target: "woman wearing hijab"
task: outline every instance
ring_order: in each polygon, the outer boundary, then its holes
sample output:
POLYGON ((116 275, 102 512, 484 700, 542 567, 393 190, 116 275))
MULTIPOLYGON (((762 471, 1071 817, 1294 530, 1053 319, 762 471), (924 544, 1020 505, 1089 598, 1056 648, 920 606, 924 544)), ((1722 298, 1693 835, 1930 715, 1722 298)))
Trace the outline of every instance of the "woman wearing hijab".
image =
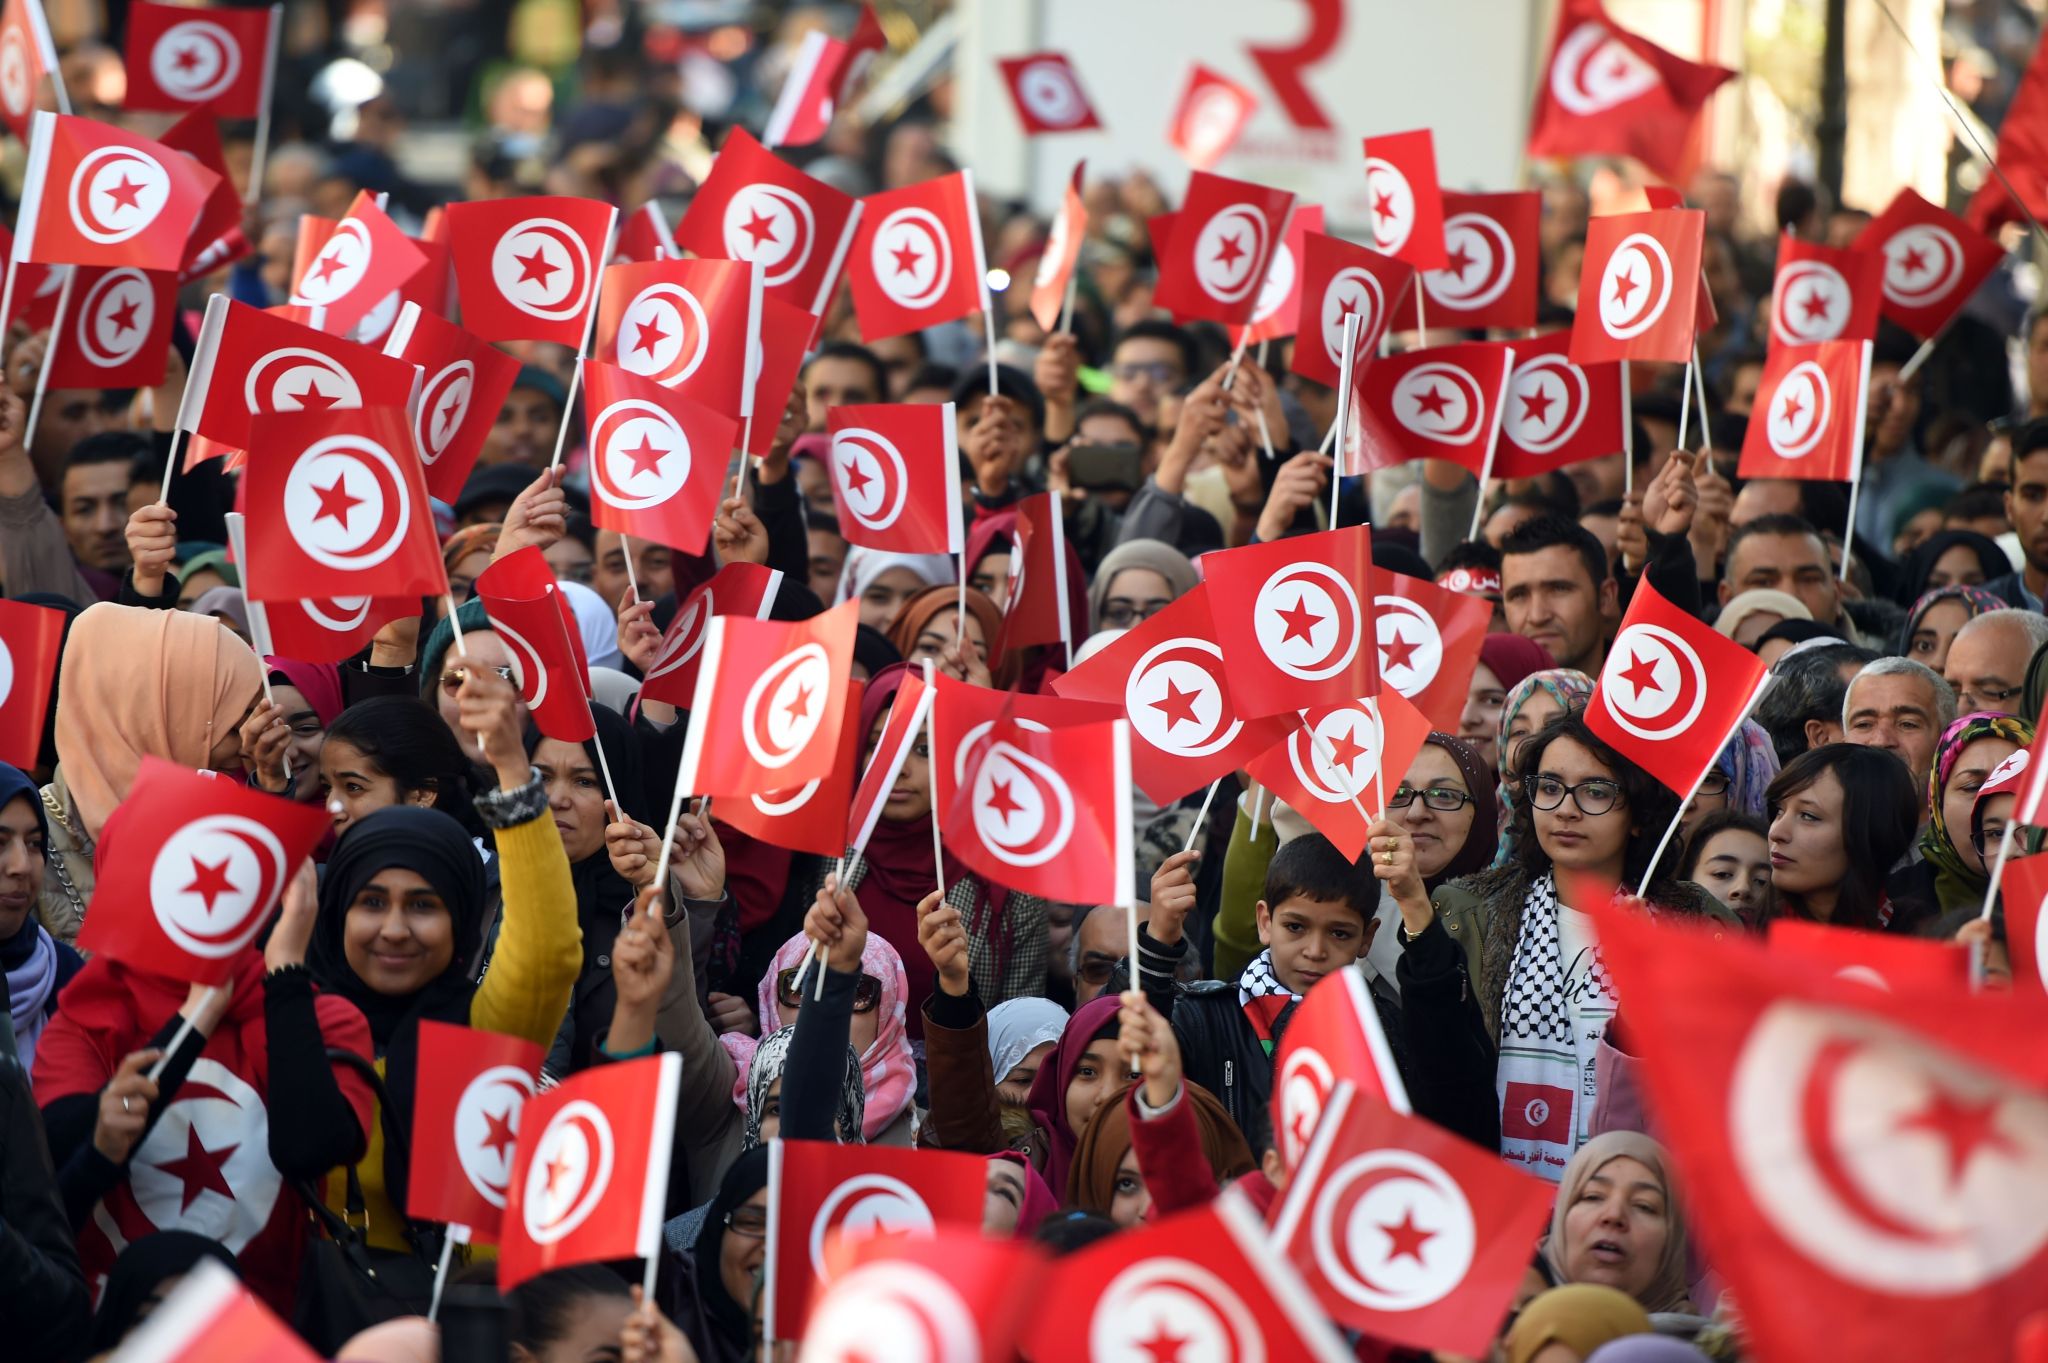
POLYGON ((46 812, 35 785, 24 772, 0 762, 0 970, 4 970, 5 996, 10 1015, 14 1051, 25 1071, 32 1068, 36 1042, 56 1008, 59 993, 85 964, 74 948, 53 938, 34 914, 45 878, 46 812))
POLYGON ((1182 1080, 1176 1068, 1162 1102, 1149 1100, 1150 1082, 1123 1085, 1101 1103, 1078 1139, 1068 1174, 1066 1206, 1106 1216, 1124 1230, 1132 1228, 1153 1216, 1155 1193, 1148 1185, 1154 1173, 1142 1163, 1132 1130, 1146 1120, 1165 1120, 1185 1106, 1189 1138, 1177 1143, 1186 1154, 1198 1152, 1209 1178, 1200 1196, 1169 1199, 1163 1191, 1158 1195, 1159 1213, 1163 1215, 1212 1199, 1226 1184, 1258 1166, 1248 1144, 1220 1102, 1200 1086, 1182 1080))
POLYGON ((1745 719, 1704 777, 1695 796, 1682 812, 1683 832, 1689 835, 1703 817, 1726 810, 1761 817, 1767 810, 1766 791, 1780 769, 1776 749, 1767 732, 1753 720, 1745 719))
POLYGON ((1937 744, 1924 807, 1925 825, 1918 842, 1922 860, 1893 874, 1887 888, 1898 913, 1912 919, 1893 930, 1912 930, 1919 920, 1910 910, 1936 905, 1940 914, 1981 906, 1988 884, 1988 868, 1969 838, 1971 812, 1977 795, 2000 763, 2017 751, 2032 747, 2034 724, 2018 717, 1980 712, 1959 717, 1944 732, 1937 744))
MULTIPOLYGON (((868 931, 863 917, 863 941, 858 957, 859 971, 847 990, 848 1042, 856 1053, 865 1111, 860 1134, 869 1143, 909 1146, 914 1128, 915 1060, 906 1030, 908 982, 904 964, 895 947, 878 933, 868 931)), ((796 973, 809 939, 801 932, 779 949, 759 987, 757 1015, 765 1038, 819 1006, 829 1020, 832 976, 827 977, 827 1000, 822 1003, 804 990, 817 984, 815 963, 800 979, 796 973)), ((866 906, 848 890, 842 897, 861 910, 866 906)))
POLYGON ((71 628, 57 690, 55 730, 59 769, 42 796, 50 816, 49 875, 38 908, 45 926, 61 941, 74 941, 92 892, 96 841, 114 808, 127 794, 145 756, 157 756, 195 770, 240 771, 243 758, 243 727, 261 699, 262 665, 252 650, 214 620, 182 611, 150 610, 102 603, 82 612, 71 628))
POLYGON ((1902 563, 1896 599, 1902 604, 1916 602, 1928 592, 1950 586, 1977 586, 2013 573, 2013 561, 1994 540, 1978 532, 1964 529, 1942 530, 1922 541, 1902 563))
POLYGON ((1591 1283, 1552 1288, 1525 1305, 1505 1337, 1502 1355, 1506 1363, 1584 1363, 1595 1351, 1616 1340, 1649 1335, 1653 1327, 1647 1312, 1623 1293, 1591 1283))
POLYGON ((680 1328, 701 1363, 750 1363, 759 1348, 762 1277, 768 1222, 769 1146, 748 1148, 727 1170, 701 1221, 693 1243, 669 1243, 655 1293, 664 1314, 680 1328))
POLYGON ((1690 1314, 1696 1309, 1688 1294, 1686 1222, 1666 1151, 1658 1142, 1636 1131, 1612 1131, 1590 1138, 1565 1165, 1548 1233, 1540 1249, 1558 1284, 1595 1284, 1621 1291, 1650 1313, 1690 1314))
POLYGON ((994 1238, 1031 1239, 1040 1224, 1059 1210, 1059 1199, 1024 1153, 1012 1149, 987 1155, 988 1175, 982 1228, 984 1235, 994 1238))
MULTIPOLYGON (((840 1144, 864 1144, 865 1092, 859 1057, 850 1045, 844 1048, 846 1062, 837 1075, 836 1102, 822 1122, 791 1113, 783 1092, 799 1027, 794 1024, 773 1031, 755 1046, 747 1069, 743 1148, 749 1150, 778 1138, 828 1138, 840 1144)), ((822 1091, 834 1093, 833 1085, 826 1083, 822 1091)))
POLYGON ((1491 768, 1500 765, 1499 744, 1503 711, 1510 693, 1534 672, 1552 669, 1551 659, 1542 646, 1519 635, 1495 632, 1484 635, 1457 736, 1479 754, 1491 768))
POLYGON ((1034 996, 1008 1000, 987 1011, 988 1046, 999 1099, 1008 1107, 1022 1107, 1037 1071, 1060 1038, 1069 1017, 1067 1010, 1049 999, 1034 996))
MULTIPOLYGON (((1122 1088, 1129 1071, 1118 1048, 1120 998, 1107 993, 1076 1010, 1057 1046, 1036 1074, 1026 1106, 1034 1125, 1033 1152, 1043 1151, 1042 1168, 1048 1184, 1057 1190, 1067 1187, 1080 1135, 1101 1107, 1122 1088)), ((941 1096, 933 1090, 935 1112, 941 1096)))
POLYGON ((1159 540, 1137 539, 1118 544, 1099 563, 1088 596, 1093 631, 1132 628, 1195 588, 1200 579, 1188 556, 1159 540))
POLYGON ((156 1310, 188 1273, 206 1261, 217 1263, 240 1278, 242 1269, 235 1255, 213 1238, 184 1231, 164 1231, 143 1235, 124 1248, 114 1260, 98 1304, 83 1357, 93 1361, 111 1353, 156 1310))
POLYGON ((924 589, 905 602, 886 636, 892 648, 914 668, 926 659, 961 679, 1000 687, 1009 681, 1011 669, 999 665, 991 655, 1001 627, 1001 614, 993 602, 981 592, 970 587, 965 593, 968 617, 964 630, 969 665, 967 671, 981 670, 993 675, 979 678, 956 673, 946 666, 961 630, 959 622, 960 591, 955 585, 924 589))
POLYGON ((615 613, 595 590, 582 583, 558 580, 557 587, 571 606, 588 664, 592 668, 622 669, 625 660, 618 643, 618 621, 615 613))
POLYGON ((1499 838, 1493 865, 1497 868, 1507 865, 1515 850, 1519 790, 1513 767, 1521 742, 1563 713, 1583 708, 1593 689, 1593 679, 1576 670, 1550 668, 1531 673, 1509 691, 1501 709, 1497 746, 1499 838))
POLYGON ((860 601, 860 623, 887 634, 904 603, 927 587, 957 583, 957 571, 951 556, 898 554, 858 547, 850 550, 844 563, 834 606, 852 598, 860 601))
MULTIPOLYGON (((498 789, 475 799, 477 812, 494 835, 504 902, 497 945, 481 985, 468 972, 482 947, 485 889, 482 865, 467 834, 452 818, 436 811, 400 804, 353 822, 335 846, 320 887, 320 911, 307 962, 315 980, 363 1010, 391 1105, 369 1129, 369 1148, 356 1171, 373 1247, 403 1250, 406 1159, 385 1156, 410 1144, 419 1023, 429 1019, 511 1034, 547 1047, 559 1029, 583 960, 563 839, 549 815, 544 786, 527 761, 509 685, 473 680, 464 688, 464 718, 482 738, 498 775, 498 789)), ((329 1197, 343 1211, 354 1190, 336 1186, 329 1197)))
POLYGON ((1935 588, 1923 594, 1912 603, 1899 635, 1895 652, 1926 665, 1938 674, 1943 673, 1948 652, 1956 634, 1971 620, 1988 611, 2011 608, 2007 602, 1979 586, 1958 584, 1935 588))
POLYGON ((263 658, 270 694, 251 715, 251 731, 264 736, 250 750, 251 783, 265 791, 317 805, 324 797, 318 771, 320 751, 327 729, 346 707, 338 665, 314 664, 283 658, 263 658), (268 730, 274 719, 278 727, 274 738, 268 730))
POLYGON ((1713 629, 1753 652, 1765 631, 1786 620, 1812 621, 1811 611, 1797 598, 1788 593, 1769 589, 1752 589, 1737 594, 1724 605, 1716 616, 1713 629))

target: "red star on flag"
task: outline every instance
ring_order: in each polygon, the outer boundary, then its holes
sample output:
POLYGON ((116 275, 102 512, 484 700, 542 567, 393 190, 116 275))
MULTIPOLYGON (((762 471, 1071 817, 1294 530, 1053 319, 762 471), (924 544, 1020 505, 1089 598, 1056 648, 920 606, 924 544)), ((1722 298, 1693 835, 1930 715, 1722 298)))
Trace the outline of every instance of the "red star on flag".
POLYGON ((121 183, 117 186, 106 191, 117 206, 128 208, 139 208, 139 196, 143 187, 134 183, 124 174, 121 183))
POLYGON ((1368 750, 1365 746, 1359 743, 1351 732, 1347 730, 1336 735, 1331 740, 1330 745, 1333 763, 1349 774, 1358 760, 1365 756, 1368 750))
POLYGON ((1905 273, 1917 275, 1926 271, 1928 267, 1925 250, 1918 247, 1910 247, 1901 255, 1900 266, 1905 273))
POLYGON ((637 333, 636 341, 633 348, 636 353, 644 352, 651 355, 658 344, 671 335, 662 330, 657 319, 647 321, 636 323, 637 333))
POLYGON ((1282 643, 1298 638, 1306 642, 1313 643, 1313 628, 1326 618, 1313 613, 1305 605, 1305 596, 1298 600, 1290 610, 1279 612, 1280 618, 1286 622, 1286 629, 1282 637, 1282 643))
POLYGON ((1455 275, 1461 280, 1467 268, 1475 262, 1461 241, 1459 248, 1448 256, 1446 271, 1455 275))
POLYGON ((1007 781, 992 781, 991 786, 991 794, 986 807, 1000 816, 1006 825, 1010 814, 1022 811, 1023 806, 1017 802, 1011 792, 1011 783, 1007 781))
POLYGON ((1780 420, 1790 423, 1804 411, 1804 406, 1799 400, 1797 395, 1788 393, 1784 400, 1784 404, 1780 412, 1780 420))
POLYGON ((1373 212, 1376 218, 1383 220, 1390 219, 1395 216, 1390 196, 1382 191, 1376 196, 1373 206, 1373 212))
POLYGON ((315 379, 308 377, 306 388, 297 393, 287 394, 304 409, 310 411, 324 411, 333 407, 339 400, 339 395, 329 395, 322 390, 315 379))
POLYGON ((323 283, 343 267, 338 252, 322 255, 310 273, 314 280, 323 283))
POLYGON ((741 229, 751 237, 758 248, 762 243, 778 240, 773 229, 773 219, 755 210, 752 217, 741 229))
POLYGON ((1816 289, 1810 291, 1801 306, 1807 320, 1827 317, 1830 310, 1829 300, 1823 291, 1816 289))
POLYGON ((810 711, 811 687, 801 687, 796 696, 785 709, 793 720, 800 720, 806 718, 810 711))
POLYGON ((1168 1334, 1165 1321, 1155 1322, 1151 1336, 1142 1340, 1135 1341, 1138 1348, 1150 1355, 1152 1363, 1180 1363, 1183 1349, 1190 1343, 1190 1338, 1168 1334))
POLYGON ((631 461, 633 466, 628 476, 636 476, 643 473, 659 474, 661 462, 669 451, 654 446, 643 430, 639 445, 619 452, 631 461))
POLYGON ((1997 1127, 1999 1104, 1995 1101, 1971 1102, 1960 1099, 1948 1090, 1937 1086, 1930 1093, 1925 1107, 1900 1124, 1899 1131, 1927 1131, 1946 1143, 1952 1184, 1960 1182, 1977 1154, 1983 1149, 1994 1148, 2012 1156, 2020 1153, 2014 1142, 1997 1127))
POLYGON ((182 1186, 180 1213, 187 1211, 202 1193, 213 1192, 230 1201, 234 1200, 234 1192, 224 1176, 223 1167, 226 1161, 240 1146, 232 1144, 217 1151, 208 1151, 202 1142, 196 1123, 188 1128, 187 1150, 185 1156, 154 1166, 161 1172, 179 1180, 182 1186))
POLYGON ((544 1166, 547 1172, 546 1183, 546 1191, 549 1196, 553 1197, 557 1182, 570 1170, 571 1164, 564 1155, 559 1153, 544 1166))
POLYGON ((221 895, 237 893, 237 888, 227 877, 228 860, 224 859, 217 863, 203 862, 195 856, 192 861, 193 880, 183 888, 183 893, 199 894, 205 901, 208 914, 214 911, 217 900, 221 895))
POLYGON ((506 1158, 506 1152, 517 1140, 510 1120, 511 1112, 509 1108, 505 1112, 496 1114, 486 1113, 487 1132, 480 1144, 481 1148, 490 1150, 500 1159, 506 1158))
POLYGON ((1451 396, 1433 384, 1431 388, 1426 394, 1417 395, 1418 415, 1441 417, 1445 414, 1451 396))
POLYGON ((123 299, 117 307, 107 314, 106 320, 113 328, 117 335, 135 328, 139 302, 133 299, 123 299))
POLYGON ((1638 282, 1634 280, 1632 273, 1623 273, 1615 280, 1614 300, 1626 306, 1629 296, 1636 288, 1641 287, 1638 282))
POLYGON ((365 499, 354 496, 347 491, 345 475, 337 474, 334 482, 328 487, 315 489, 320 504, 314 520, 334 519, 346 530, 352 507, 361 504, 365 499))
POLYGON ((1547 413, 1557 398, 1545 388, 1539 386, 1534 392, 1523 397, 1523 420, 1541 423, 1547 422, 1547 413))
POLYGON ((544 248, 537 245, 530 256, 515 258, 522 267, 522 273, 516 283, 537 282, 546 287, 549 276, 561 267, 548 262, 544 248))
POLYGON ((911 247, 907 245, 894 249, 891 253, 896 261, 896 274, 915 273, 922 258, 921 254, 911 247))
POLYGON ((1390 624, 1390 639, 1379 646, 1388 667, 1400 667, 1413 670, 1413 656, 1419 646, 1417 642, 1407 640, 1398 632, 1398 628, 1390 624))
POLYGON ((173 60, 174 64, 179 71, 188 73, 198 69, 202 60, 200 52, 194 48, 181 48, 176 54, 173 60))
POLYGON ((1168 678, 1166 693, 1162 699, 1151 702, 1151 707, 1160 711, 1167 717, 1169 731, 1181 721, 1196 722, 1195 705, 1200 693, 1192 690, 1182 691, 1168 678))
POLYGON ((1656 683, 1654 664, 1641 659, 1639 655, 1631 653, 1631 666, 1619 674, 1620 679, 1631 683, 1638 697, 1647 691, 1662 691, 1662 687, 1656 683))
POLYGON ((1405 1210, 1399 1224, 1380 1226, 1381 1230, 1389 1237, 1391 1244, 1388 1254, 1388 1262, 1401 1257, 1413 1258, 1418 1264, 1424 1263, 1421 1248, 1437 1234, 1423 1229, 1415 1224, 1412 1209, 1405 1210))
POLYGON ((1236 264, 1247 252, 1238 237, 1233 235, 1222 239, 1219 243, 1215 259, 1228 267, 1235 268, 1236 264))
POLYGON ((856 460, 850 458, 840 465, 843 482, 850 494, 861 494, 866 486, 874 480, 872 476, 862 472, 856 460))

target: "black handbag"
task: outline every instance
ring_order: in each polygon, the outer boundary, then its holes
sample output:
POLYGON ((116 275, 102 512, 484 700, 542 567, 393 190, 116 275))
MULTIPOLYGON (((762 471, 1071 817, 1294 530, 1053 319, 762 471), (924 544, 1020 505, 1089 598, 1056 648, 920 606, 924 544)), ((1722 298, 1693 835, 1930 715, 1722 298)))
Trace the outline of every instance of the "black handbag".
MULTIPOLYGON (((441 1230, 407 1220, 403 1236, 411 1248, 403 1252, 373 1247, 368 1243, 365 1199, 355 1165, 346 1168, 346 1215, 338 1215, 326 1205, 317 1186, 302 1179, 293 1183, 308 1206, 313 1225, 306 1247, 292 1322, 294 1329, 324 1356, 333 1356, 352 1336, 373 1325, 401 1316, 425 1314, 431 1301, 441 1230)), ((328 1048, 329 1061, 353 1066, 369 1083, 379 1105, 380 1120, 392 1109, 380 1075, 366 1058, 351 1050, 328 1048)), ((386 1159, 405 1160, 409 1153, 401 1135, 384 1123, 386 1159)))

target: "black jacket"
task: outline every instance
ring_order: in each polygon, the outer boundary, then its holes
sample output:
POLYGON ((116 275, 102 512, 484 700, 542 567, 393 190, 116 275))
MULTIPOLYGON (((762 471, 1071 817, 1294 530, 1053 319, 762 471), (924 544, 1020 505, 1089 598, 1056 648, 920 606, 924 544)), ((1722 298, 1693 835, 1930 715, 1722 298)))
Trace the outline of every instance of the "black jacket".
POLYGON ((54 1169, 26 1073, 12 1056, 0 1056, 0 1338, 6 1339, 5 1356, 31 1363, 68 1359, 87 1332, 91 1301, 59 1196, 54 1169))

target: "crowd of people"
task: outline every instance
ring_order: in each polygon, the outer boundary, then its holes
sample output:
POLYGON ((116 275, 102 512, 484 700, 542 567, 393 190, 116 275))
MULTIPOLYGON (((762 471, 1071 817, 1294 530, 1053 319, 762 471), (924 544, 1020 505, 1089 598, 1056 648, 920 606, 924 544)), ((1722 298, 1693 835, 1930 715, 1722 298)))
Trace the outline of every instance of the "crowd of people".
MULTIPOLYGON (((1556 1205, 1492 1348, 1507 1363, 1631 1363, 1742 1356, 1741 1312, 1688 1232, 1689 1197, 1662 1145, 1573 874, 1643 887, 1652 910, 1755 934, 1784 919, 1973 944, 1988 988, 2011 987, 2003 912, 1980 916, 2048 683, 2048 315, 2004 335, 2014 277, 2001 272, 1914 373, 1912 339, 1886 328, 1875 348, 1852 552, 1845 486, 1734 476, 1764 356, 1777 233, 1841 245, 1869 216, 1788 181, 1769 232, 1745 224, 1734 177, 1704 171, 1688 192, 1708 212, 1705 272, 1717 319, 1700 340, 1708 415, 1679 446, 1684 370, 1635 364, 1632 450, 1484 488, 1459 466, 1423 459, 1332 485, 1333 391, 1291 372, 1287 339, 1233 358, 1233 336, 1158 311, 1146 221, 1172 204, 1148 177, 1093 178, 1071 330, 1046 334, 1016 288, 998 294, 993 392, 977 320, 864 345, 844 294, 830 308, 775 435, 699 556, 592 527, 574 422, 566 473, 548 468, 576 357, 533 343, 462 494, 435 507, 451 589, 341 664, 258 656, 226 531, 236 477, 217 462, 179 473, 158 497, 193 331, 182 317, 164 384, 148 392, 48 391, 32 441, 23 432, 49 336, 10 328, 0 389, 0 588, 67 621, 41 754, 28 770, 0 764, 0 954, 9 1022, 0 1085, 0 1354, 33 1363, 107 1358, 200 1263, 222 1264, 324 1352, 368 1362, 440 1357, 426 1306, 435 1230, 404 1215, 420 1024, 452 1021, 544 1047, 544 1081, 660 1050, 684 1060, 655 1296, 637 1297, 638 1266, 549 1271, 506 1294, 505 1334, 517 1358, 734 1362, 759 1356, 770 1144, 779 1137, 936 1148, 987 1157, 985 1232, 1068 1252, 1240 1186, 1269 1211, 1287 1181, 1273 1131, 1274 1050, 1304 993, 1338 971, 1361 974, 1417 1113, 1557 1185, 1556 1205), (1070 663, 1056 646, 998 651, 1022 497, 1051 490, 1065 515, 1068 630, 1084 658, 1193 590, 1206 552, 1370 521, 1374 566, 1488 600, 1494 611, 1456 731, 1431 732, 1352 860, 1243 773, 1167 807, 1134 799, 1139 905, 1051 903, 976 875, 936 838, 928 749, 912 748, 863 853, 845 861, 779 848, 685 804, 660 885, 663 824, 689 714, 637 694, 682 599, 723 564, 757 562, 784 574, 773 615, 796 620, 856 599, 863 764, 903 683, 925 664, 968 684, 1041 693, 1070 663), (108 823, 151 757, 324 808, 333 828, 221 990, 149 975, 73 945, 119 844, 108 823), (1583 713, 1629 597, 1644 580, 1766 663, 1777 680, 1688 803, 1596 735, 1583 713), (850 547, 824 460, 834 406, 954 402, 969 533, 958 558, 850 547), (491 563, 536 547, 555 572, 589 655, 594 739, 564 743, 532 727, 505 642, 470 586, 491 563), (390 1295, 369 1311, 322 1288, 349 1228, 390 1295), (1569 1122, 1534 1127, 1502 1097, 1519 1084, 1575 1093, 1569 1122), (814 944, 827 965, 815 996, 801 969, 814 944)), ((310 142, 275 147, 247 226, 257 254, 184 293, 283 302, 299 215, 382 189, 403 221, 420 195, 388 158, 310 142)), ((931 107, 875 129, 840 124, 798 159, 856 191, 914 183, 954 168, 931 107)), ((1545 184, 1542 332, 1569 326, 1589 213, 1638 205, 1627 167, 1586 164, 1545 184)), ((608 144, 561 156, 540 184, 636 207, 675 178, 629 116, 608 144)), ((1047 238, 1042 212, 983 201, 990 263, 1028 280, 1047 238)), ((633 107, 615 58, 592 62, 587 112, 633 107)), ((494 152, 467 177, 472 197, 526 191, 494 152)), ((464 1249, 454 1281, 491 1283, 490 1252, 464 1249)))

